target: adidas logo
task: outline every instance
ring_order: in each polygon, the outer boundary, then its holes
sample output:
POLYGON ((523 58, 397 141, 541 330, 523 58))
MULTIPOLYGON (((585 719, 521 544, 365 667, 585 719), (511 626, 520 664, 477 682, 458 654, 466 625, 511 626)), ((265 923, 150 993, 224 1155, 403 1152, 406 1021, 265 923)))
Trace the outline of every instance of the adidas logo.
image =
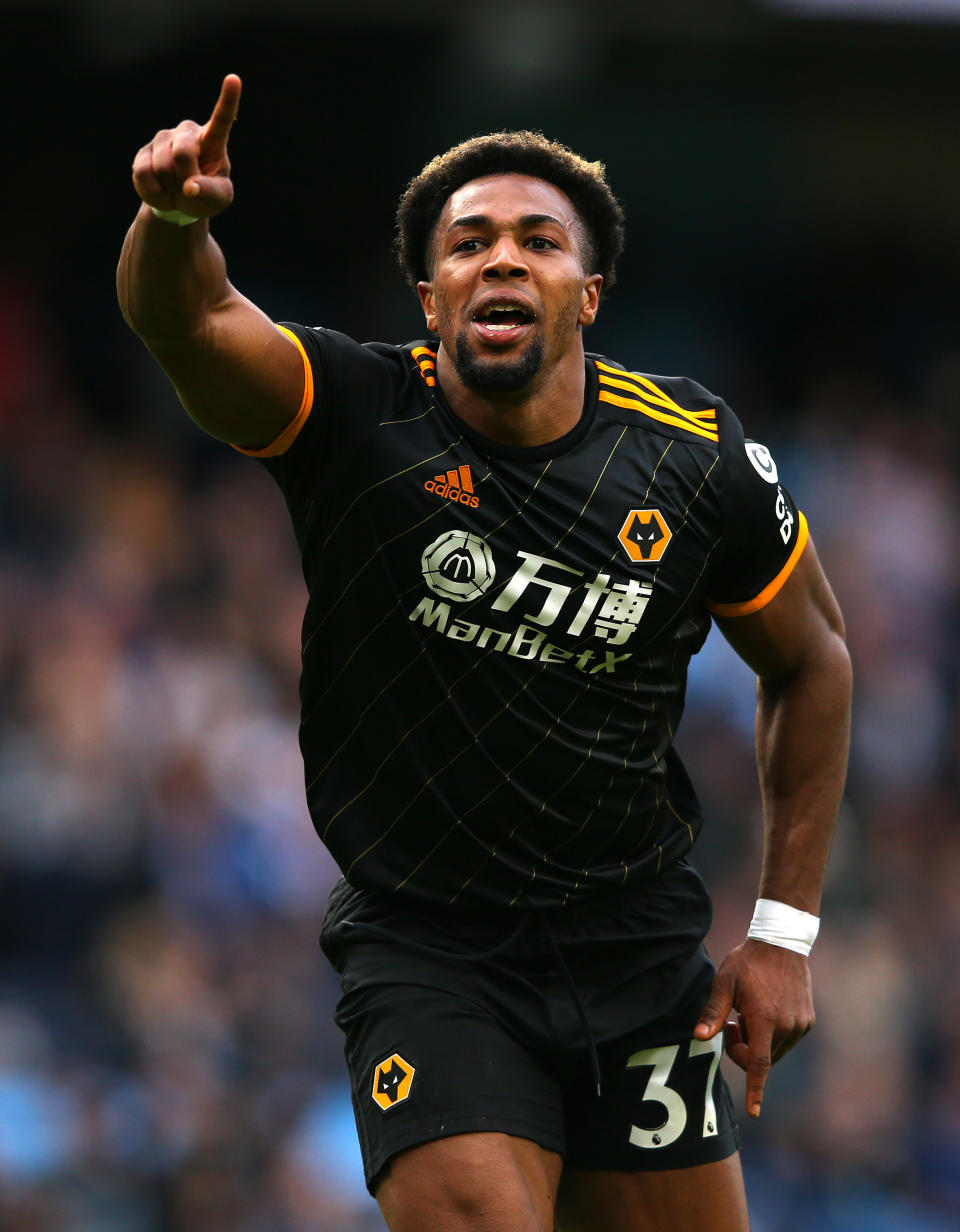
POLYGON ((474 508, 478 507, 479 499, 474 493, 474 486, 469 465, 461 465, 460 467, 435 476, 424 484, 425 489, 443 498, 474 508))

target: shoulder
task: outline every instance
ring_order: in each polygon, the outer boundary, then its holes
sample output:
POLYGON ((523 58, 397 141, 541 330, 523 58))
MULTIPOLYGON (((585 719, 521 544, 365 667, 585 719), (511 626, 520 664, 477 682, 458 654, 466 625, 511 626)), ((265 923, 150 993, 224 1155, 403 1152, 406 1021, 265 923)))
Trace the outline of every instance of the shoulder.
POLYGON ((305 369, 305 384, 318 404, 333 413, 338 406, 360 403, 379 407, 381 411, 392 405, 406 404, 411 396, 420 397, 435 383, 436 347, 428 342, 416 341, 400 345, 376 341, 362 343, 339 331, 322 326, 310 326, 284 321, 277 326, 299 348, 305 369))
POLYGON ((417 342, 399 345, 376 341, 362 343, 339 331, 323 326, 306 326, 295 322, 281 321, 277 327, 305 351, 315 364, 318 360, 330 366, 345 366, 356 365, 403 371, 415 363, 411 353, 424 350, 427 344, 417 342))
POLYGON ((602 413, 626 423, 695 443, 700 442, 718 450, 722 439, 732 430, 737 433, 740 425, 723 400, 695 381, 685 376, 667 376, 631 370, 604 356, 589 353, 587 358, 594 364, 598 382, 598 408, 602 413))

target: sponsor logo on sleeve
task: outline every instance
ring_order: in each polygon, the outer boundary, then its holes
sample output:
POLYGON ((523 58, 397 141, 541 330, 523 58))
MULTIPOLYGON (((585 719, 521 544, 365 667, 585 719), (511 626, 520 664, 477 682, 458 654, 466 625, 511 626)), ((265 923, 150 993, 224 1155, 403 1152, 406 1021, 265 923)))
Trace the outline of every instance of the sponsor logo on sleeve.
POLYGON ((758 442, 745 441, 745 450, 750 463, 760 476, 769 483, 778 484, 778 473, 776 464, 767 448, 758 442))

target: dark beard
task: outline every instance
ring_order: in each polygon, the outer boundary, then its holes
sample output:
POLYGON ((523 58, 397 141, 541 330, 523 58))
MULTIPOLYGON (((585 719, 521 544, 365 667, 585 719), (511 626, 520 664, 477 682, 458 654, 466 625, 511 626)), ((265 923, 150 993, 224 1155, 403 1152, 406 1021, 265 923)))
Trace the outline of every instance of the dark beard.
POLYGON ((457 336, 454 362, 455 368, 464 385, 478 393, 489 394, 518 392, 530 385, 542 366, 544 355, 543 338, 535 337, 520 355, 510 359, 480 359, 469 348, 466 331, 457 336))

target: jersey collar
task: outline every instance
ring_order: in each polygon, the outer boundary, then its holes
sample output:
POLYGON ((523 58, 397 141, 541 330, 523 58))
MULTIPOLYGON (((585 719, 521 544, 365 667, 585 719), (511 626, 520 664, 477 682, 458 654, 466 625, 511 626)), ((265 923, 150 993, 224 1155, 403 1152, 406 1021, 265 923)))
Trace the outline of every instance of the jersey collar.
POLYGON ((597 406, 598 380, 596 366, 592 359, 586 357, 583 409, 578 422, 566 433, 554 440, 537 446, 513 446, 496 441, 478 432, 453 411, 446 399, 438 382, 431 384, 427 392, 445 416, 449 418, 478 451, 484 454, 517 461, 540 461, 560 456, 576 448, 588 433, 593 422, 597 406))

